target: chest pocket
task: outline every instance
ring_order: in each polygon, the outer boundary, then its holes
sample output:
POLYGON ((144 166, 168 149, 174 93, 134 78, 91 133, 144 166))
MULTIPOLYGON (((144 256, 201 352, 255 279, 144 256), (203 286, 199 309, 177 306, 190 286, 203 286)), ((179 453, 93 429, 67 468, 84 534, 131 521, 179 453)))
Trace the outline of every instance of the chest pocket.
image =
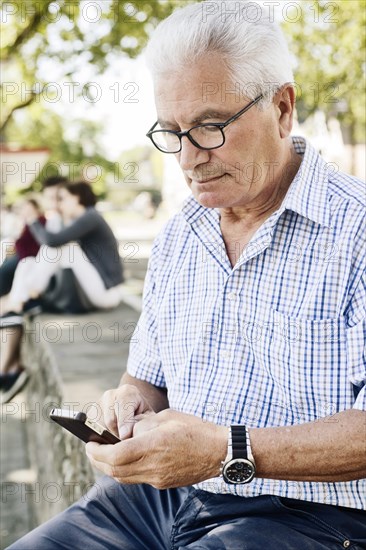
POLYGON ((333 414, 339 410, 344 410, 346 402, 352 403, 352 388, 348 376, 346 330, 343 319, 337 319, 315 320, 290 317, 272 309, 270 321, 266 326, 264 337, 253 343, 253 350, 255 359, 271 378, 281 400, 292 411, 302 412, 301 416, 303 421, 308 421, 333 414))

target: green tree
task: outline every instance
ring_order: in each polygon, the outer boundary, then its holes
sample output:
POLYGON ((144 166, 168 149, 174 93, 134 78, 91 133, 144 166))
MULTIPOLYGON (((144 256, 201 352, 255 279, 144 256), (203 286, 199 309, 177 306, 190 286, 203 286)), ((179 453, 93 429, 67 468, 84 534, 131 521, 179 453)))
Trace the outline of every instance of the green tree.
POLYGON ((98 144, 102 126, 92 120, 85 120, 82 114, 72 120, 74 138, 70 138, 67 118, 54 107, 57 102, 57 86, 67 85, 74 98, 75 103, 82 101, 81 95, 87 93, 91 98, 90 111, 93 107, 93 89, 75 82, 78 74, 98 76, 104 73, 109 66, 122 56, 133 59, 141 52, 151 31, 158 22, 168 16, 174 8, 185 2, 178 0, 132 1, 110 0, 14 0, 8 1, 0 0, 0 11, 2 26, 2 37, 0 53, 2 80, 0 91, 2 109, 0 122, 1 140, 34 148, 47 146, 51 153, 48 163, 32 186, 36 191, 39 187, 39 181, 45 176, 62 170, 62 164, 68 164, 64 172, 75 177, 82 177, 85 165, 94 164, 101 173, 93 183, 95 191, 101 196, 105 195, 107 188, 106 183, 115 171, 115 164, 108 160, 98 144), (51 69, 48 75, 47 66, 51 69))
POLYGON ((107 68, 113 54, 124 54, 130 57, 137 57, 146 42, 149 34, 155 25, 170 14, 174 8, 185 2, 178 0, 133 1, 109 0, 98 0, 91 2, 87 0, 1 0, 0 11, 2 26, 2 37, 0 57, 4 82, 1 87, 2 115, 1 130, 4 131, 10 122, 15 111, 29 105, 40 95, 47 82, 39 74, 40 63, 45 60, 57 65, 59 80, 66 78, 71 79, 79 66, 92 66, 94 71, 102 72, 107 68))
POLYGON ((366 70, 365 53, 365 43, 366 5, 365 0, 330 1, 320 0, 301 0, 298 4, 297 14, 288 12, 287 20, 283 22, 283 29, 289 40, 291 50, 298 60, 295 72, 295 80, 298 85, 298 105, 299 119, 303 120, 317 109, 323 110, 327 117, 336 116, 348 133, 350 143, 365 142, 366 103, 365 90, 365 74, 366 70))

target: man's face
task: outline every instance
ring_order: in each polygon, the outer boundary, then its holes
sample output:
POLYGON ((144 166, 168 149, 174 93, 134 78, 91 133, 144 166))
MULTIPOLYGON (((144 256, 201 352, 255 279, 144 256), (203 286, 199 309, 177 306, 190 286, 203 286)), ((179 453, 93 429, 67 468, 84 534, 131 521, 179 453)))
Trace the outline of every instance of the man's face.
MULTIPOLYGON (((281 141, 278 120, 278 109, 272 104, 261 112, 255 106, 224 129, 226 141, 222 147, 211 151, 199 150, 186 137, 182 137, 182 150, 176 156, 188 185, 197 201, 204 206, 223 208, 258 206, 264 204, 278 184, 274 181, 273 172, 274 163, 278 164, 281 141)), ((239 84, 232 83, 217 53, 210 56, 181 72, 155 82, 155 93, 158 117, 161 128, 183 132, 200 123, 217 122, 224 122, 248 104, 250 100, 241 93, 228 93, 238 89, 239 84)))

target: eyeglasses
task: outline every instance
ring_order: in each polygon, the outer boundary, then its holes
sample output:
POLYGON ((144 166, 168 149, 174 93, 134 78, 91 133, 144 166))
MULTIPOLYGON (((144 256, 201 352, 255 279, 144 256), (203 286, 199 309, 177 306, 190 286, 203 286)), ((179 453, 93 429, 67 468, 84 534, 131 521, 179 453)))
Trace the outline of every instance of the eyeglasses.
POLYGON ((164 153, 177 153, 181 151, 182 147, 182 137, 186 136, 193 145, 202 150, 210 150, 218 148, 224 145, 225 141, 225 137, 224 130, 228 125, 236 120, 262 99, 263 95, 261 94, 252 101, 245 107, 238 112, 223 123, 206 123, 195 126, 188 130, 183 132, 162 129, 154 130, 158 124, 157 121, 145 135, 150 138, 155 147, 164 153))

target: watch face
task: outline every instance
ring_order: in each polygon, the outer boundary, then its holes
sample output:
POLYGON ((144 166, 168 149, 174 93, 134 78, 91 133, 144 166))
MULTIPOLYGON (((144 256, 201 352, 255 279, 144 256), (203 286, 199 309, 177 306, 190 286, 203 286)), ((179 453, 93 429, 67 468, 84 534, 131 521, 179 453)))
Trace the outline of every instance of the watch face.
POLYGON ((254 464, 250 461, 246 459, 233 459, 223 466, 223 475, 224 479, 227 483, 236 484, 242 484, 250 482, 253 478, 255 473, 255 469, 254 464))

